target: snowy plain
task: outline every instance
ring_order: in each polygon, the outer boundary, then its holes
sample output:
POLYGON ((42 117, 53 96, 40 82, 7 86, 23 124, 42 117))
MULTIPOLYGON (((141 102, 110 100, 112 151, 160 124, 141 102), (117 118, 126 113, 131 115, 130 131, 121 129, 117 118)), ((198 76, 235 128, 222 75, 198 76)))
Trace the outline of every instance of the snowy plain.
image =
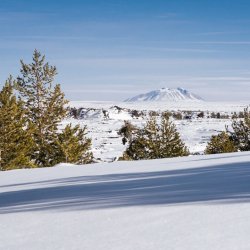
POLYGON ((81 107, 98 108, 102 108, 106 109, 112 106, 116 105, 123 108, 127 108, 139 110, 176 110, 174 111, 183 110, 189 110, 191 111, 196 110, 205 111, 224 112, 222 111, 229 112, 239 112, 246 108, 250 103, 246 101, 242 102, 219 102, 197 101, 174 101, 166 102, 168 101, 138 102, 122 102, 100 101, 71 101, 70 106, 79 108, 81 107))
POLYGON ((52 168, 35 169, 0 172, 0 249, 7 250, 35 250, 76 249, 93 250, 105 249, 114 250, 164 250, 169 249, 206 250, 236 250, 250 249, 250 152, 203 156, 194 156, 179 158, 132 162, 124 162, 102 163, 84 166, 75 166, 62 164, 52 168))
POLYGON ((195 112, 197 113, 203 111, 204 113, 219 112, 222 114, 229 115, 230 119, 220 119, 206 118, 200 119, 194 118, 187 120, 174 120, 181 137, 189 149, 192 154, 202 154, 211 136, 225 130, 225 126, 231 126, 231 117, 234 112, 238 113, 243 111, 250 103, 244 102, 231 103, 219 102, 191 101, 176 101, 168 102, 164 101, 146 102, 89 102, 76 101, 70 102, 70 106, 79 109, 84 108, 86 112, 84 119, 68 119, 64 121, 64 124, 71 123, 75 125, 79 124, 82 126, 87 125, 88 131, 88 135, 92 140, 92 150, 95 158, 101 161, 110 162, 121 156, 126 148, 122 143, 122 138, 117 133, 124 123, 125 120, 129 120, 133 124, 139 127, 146 123, 146 117, 133 118, 127 110, 134 110, 147 112, 154 111, 160 112, 164 111, 179 112, 195 112), (102 111, 109 113, 109 118, 105 118, 102 111), (121 108, 122 110, 116 109, 115 107, 121 108))

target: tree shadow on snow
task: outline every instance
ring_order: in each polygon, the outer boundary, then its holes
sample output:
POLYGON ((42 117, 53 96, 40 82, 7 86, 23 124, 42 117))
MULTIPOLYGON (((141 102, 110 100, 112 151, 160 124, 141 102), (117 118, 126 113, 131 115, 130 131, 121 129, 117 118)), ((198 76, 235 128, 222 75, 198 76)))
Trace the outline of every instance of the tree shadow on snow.
POLYGON ((121 207, 151 205, 165 205, 184 204, 196 202, 202 203, 207 202, 225 203, 250 202, 250 163, 235 163, 201 168, 185 169, 143 173, 119 174, 96 176, 84 176, 51 180, 42 182, 30 183, 25 183, 25 190, 11 191, 0 194, 0 213, 6 213, 32 211, 53 210, 80 210, 121 207), (38 184, 38 188, 31 187, 35 184, 38 184))

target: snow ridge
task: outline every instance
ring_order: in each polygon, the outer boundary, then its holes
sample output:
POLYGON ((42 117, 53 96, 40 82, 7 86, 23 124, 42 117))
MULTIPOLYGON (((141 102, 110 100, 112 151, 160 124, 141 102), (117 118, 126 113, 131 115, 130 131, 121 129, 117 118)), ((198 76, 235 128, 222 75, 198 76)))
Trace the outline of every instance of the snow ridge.
POLYGON ((158 90, 154 90, 147 93, 138 95, 131 98, 126 99, 125 102, 134 102, 153 101, 169 101, 173 102, 180 101, 202 101, 203 99, 197 95, 194 94, 185 89, 181 88, 174 89, 166 88, 162 88, 158 90))

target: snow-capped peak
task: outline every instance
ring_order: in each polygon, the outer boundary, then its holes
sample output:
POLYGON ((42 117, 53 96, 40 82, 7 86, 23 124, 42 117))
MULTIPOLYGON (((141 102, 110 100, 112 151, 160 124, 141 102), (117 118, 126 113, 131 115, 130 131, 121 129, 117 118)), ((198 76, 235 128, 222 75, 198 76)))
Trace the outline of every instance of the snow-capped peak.
POLYGON ((161 89, 148 92, 148 93, 138 95, 134 97, 126 99, 125 102, 131 102, 150 101, 187 101, 185 100, 199 101, 203 100, 202 98, 192 93, 185 89, 181 88, 172 89, 170 88, 161 88, 161 89))

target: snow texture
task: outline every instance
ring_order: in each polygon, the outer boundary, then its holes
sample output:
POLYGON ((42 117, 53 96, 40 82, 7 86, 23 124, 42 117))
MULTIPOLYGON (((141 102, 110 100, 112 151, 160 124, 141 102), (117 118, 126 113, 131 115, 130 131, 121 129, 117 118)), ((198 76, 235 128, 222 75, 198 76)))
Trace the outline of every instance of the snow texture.
POLYGON ((61 164, 52 168, 0 172, 0 230, 1 240, 0 249, 7 250, 44 250, 67 249, 101 250, 106 249, 113 250, 164 250, 168 249, 207 250, 233 250, 250 249, 250 240, 249 236, 250 228, 250 152, 205 156, 196 156, 170 159, 152 160, 148 161, 103 163, 85 166, 74 166, 67 164, 61 164))

